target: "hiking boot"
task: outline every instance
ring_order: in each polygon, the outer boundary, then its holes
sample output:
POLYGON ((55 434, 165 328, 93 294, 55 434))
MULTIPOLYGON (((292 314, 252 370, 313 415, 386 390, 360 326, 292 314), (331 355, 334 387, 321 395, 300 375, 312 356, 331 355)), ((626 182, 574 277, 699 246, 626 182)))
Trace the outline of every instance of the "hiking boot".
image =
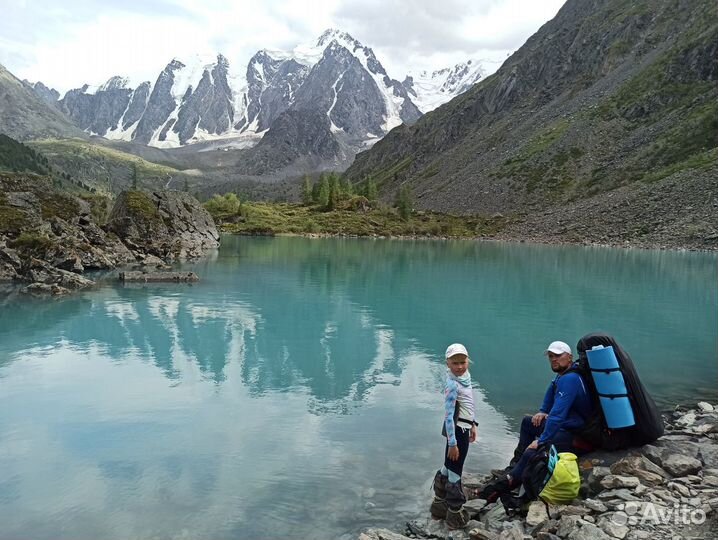
POLYGON ((501 494, 510 492, 513 487, 515 487, 514 483, 507 474, 504 474, 495 480, 486 485, 479 493, 479 498, 485 499, 490 503, 495 502, 499 498, 501 494))
POLYGON ((447 514, 448 506, 446 502, 446 487, 448 479, 447 477, 442 475, 440 471, 437 471, 433 481, 433 488, 435 495, 430 507, 430 512, 433 517, 437 519, 445 519, 447 514))
POLYGON ((449 529, 461 529, 465 527, 468 523, 470 519, 468 512, 463 506, 455 510, 450 508, 447 509, 446 520, 446 524, 449 529))
POLYGON ((501 469, 492 469, 490 472, 492 476, 498 479, 503 478, 511 471, 513 467, 510 465, 505 468, 501 469))
POLYGON ((457 483, 446 482, 446 502, 447 506, 446 521, 447 526, 451 529, 457 529, 465 527, 469 520, 469 516, 468 511, 462 507, 466 501, 466 496, 462 488, 460 479, 457 483))

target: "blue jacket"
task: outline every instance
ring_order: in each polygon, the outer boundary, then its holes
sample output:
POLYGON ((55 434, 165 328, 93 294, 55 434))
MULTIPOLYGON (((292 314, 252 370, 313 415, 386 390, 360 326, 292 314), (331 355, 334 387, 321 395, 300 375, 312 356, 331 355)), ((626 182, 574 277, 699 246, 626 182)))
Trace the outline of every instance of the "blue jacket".
POLYGON ((593 407, 590 397, 581 376, 574 371, 569 371, 561 375, 557 375, 547 389, 540 411, 548 414, 544 430, 538 440, 539 444, 552 440, 560 429, 571 431, 583 427, 587 419, 591 416, 593 407))

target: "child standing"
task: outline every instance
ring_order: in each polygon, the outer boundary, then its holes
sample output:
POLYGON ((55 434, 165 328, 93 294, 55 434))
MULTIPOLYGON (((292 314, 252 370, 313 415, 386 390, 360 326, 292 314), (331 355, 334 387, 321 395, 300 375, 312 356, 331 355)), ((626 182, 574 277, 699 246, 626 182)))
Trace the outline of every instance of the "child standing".
POLYGON ((433 484, 435 496, 430 509, 432 516, 445 520, 449 528, 463 528, 469 520, 468 513, 463 507, 466 500, 461 484, 461 476, 470 442, 475 442, 477 434, 471 378, 468 370, 469 356, 465 347, 461 344, 456 343, 449 346, 446 351, 447 374, 444 405, 445 415, 442 433, 446 438, 444 466, 436 473, 433 484))

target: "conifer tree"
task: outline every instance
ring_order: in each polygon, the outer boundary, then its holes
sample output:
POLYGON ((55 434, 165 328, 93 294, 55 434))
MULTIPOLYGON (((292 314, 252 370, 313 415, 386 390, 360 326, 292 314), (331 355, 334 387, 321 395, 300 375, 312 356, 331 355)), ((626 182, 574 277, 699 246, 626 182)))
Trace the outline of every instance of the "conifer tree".
POLYGON ((378 197, 378 192, 376 183, 371 176, 367 176, 366 183, 365 189, 366 197, 369 201, 376 201, 378 197))
POLYGON ((327 204, 327 210, 333 210, 337 207, 341 194, 341 188, 339 178, 336 173, 330 173, 329 178, 329 196, 327 204))
POLYGON ((350 198, 353 194, 353 186, 351 182, 348 178, 347 178, 342 181, 342 191, 344 195, 348 198, 350 198))
POLYGON ((400 216, 403 220, 408 221, 412 214, 413 200, 411 189, 408 185, 403 185, 399 190, 396 203, 400 216))
POLYGON ((302 189, 302 201, 305 206, 311 205, 313 198, 313 187, 309 175, 305 175, 304 177, 302 189))
POLYGON ((321 177, 319 190, 318 194, 318 198, 317 203, 323 208, 327 208, 329 203, 329 197, 330 187, 329 180, 326 175, 323 174, 321 177))

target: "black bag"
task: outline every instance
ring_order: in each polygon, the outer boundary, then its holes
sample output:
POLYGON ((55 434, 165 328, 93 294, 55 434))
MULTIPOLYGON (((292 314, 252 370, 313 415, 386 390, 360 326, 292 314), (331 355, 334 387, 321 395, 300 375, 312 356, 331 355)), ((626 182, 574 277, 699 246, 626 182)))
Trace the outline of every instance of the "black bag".
POLYGON ((577 434, 595 446, 610 450, 623 449, 632 446, 639 446, 653 442, 664 433, 664 425, 662 417, 650 395, 641 382, 633 362, 627 352, 620 347, 612 336, 600 333, 593 333, 582 337, 577 344, 578 357, 576 370, 581 374, 594 402, 594 415, 577 434), (635 420, 635 425, 627 428, 611 429, 607 427, 596 389, 590 371, 586 351, 597 345, 612 346, 623 375, 635 420))
POLYGON ((534 500, 538 499, 539 495, 546 485, 551 475, 549 464, 550 445, 541 445, 524 469, 521 480, 521 488, 518 495, 509 490, 502 491, 499 496, 506 514, 510 516, 519 514, 523 514, 527 504, 534 500))

